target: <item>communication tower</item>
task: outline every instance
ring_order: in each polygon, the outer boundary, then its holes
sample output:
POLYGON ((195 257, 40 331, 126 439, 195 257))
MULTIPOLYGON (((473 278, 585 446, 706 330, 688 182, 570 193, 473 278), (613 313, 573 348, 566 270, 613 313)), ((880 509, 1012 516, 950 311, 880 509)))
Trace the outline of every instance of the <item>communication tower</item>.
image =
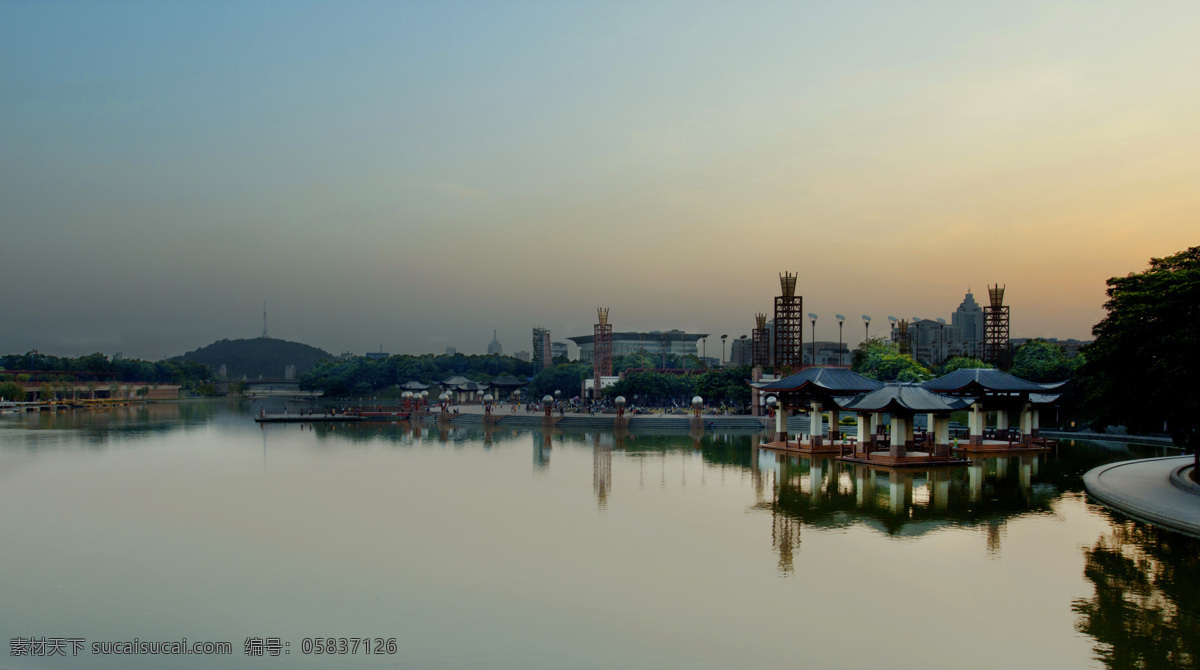
POLYGON ((781 295, 775 298, 774 320, 775 366, 777 370, 788 367, 794 372, 800 371, 803 363, 803 328, 802 297, 795 294, 797 276, 786 272, 780 275, 781 295))
POLYGON ((594 328, 594 350, 593 354, 594 374, 593 399, 599 399, 602 387, 602 377, 613 375, 612 362, 613 349, 612 338, 612 325, 608 322, 609 308, 597 308, 598 322, 594 328))
POLYGON ((766 327, 767 314, 763 313, 755 314, 755 320, 756 326, 752 331, 752 366, 767 368, 770 364, 770 344, 768 338, 768 331, 766 327))
POLYGON ((1006 368, 1010 366, 1010 308, 1003 304, 1005 287, 1000 285, 992 286, 988 285, 988 291, 990 304, 983 309, 985 327, 983 353, 983 360, 992 364, 999 368, 1006 368))

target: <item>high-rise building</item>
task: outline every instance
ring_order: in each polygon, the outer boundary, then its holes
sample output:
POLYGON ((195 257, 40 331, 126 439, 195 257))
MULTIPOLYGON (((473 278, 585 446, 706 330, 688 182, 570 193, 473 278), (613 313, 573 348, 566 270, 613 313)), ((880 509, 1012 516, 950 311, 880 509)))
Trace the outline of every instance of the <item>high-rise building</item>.
POLYGON ((975 300, 972 293, 969 289, 963 301, 955 312, 951 316, 951 324, 955 331, 952 341, 956 343, 958 351, 955 355, 977 358, 981 357, 984 338, 984 319, 982 307, 975 300))
POLYGON ((493 330, 493 340, 489 344, 487 350, 487 355, 502 355, 502 347, 498 340, 496 330, 493 330))
POLYGON ((739 367, 751 365, 753 358, 753 341, 745 337, 733 340, 730 346, 730 354, 729 365, 732 367, 739 367))
POLYGON ((457 352, 455 347, 446 347, 445 350, 445 355, 450 356, 454 356, 457 352))
POLYGON ((532 360, 537 370, 543 369, 552 365, 552 354, 550 334, 549 329, 535 326, 532 330, 532 343, 533 347, 532 360))

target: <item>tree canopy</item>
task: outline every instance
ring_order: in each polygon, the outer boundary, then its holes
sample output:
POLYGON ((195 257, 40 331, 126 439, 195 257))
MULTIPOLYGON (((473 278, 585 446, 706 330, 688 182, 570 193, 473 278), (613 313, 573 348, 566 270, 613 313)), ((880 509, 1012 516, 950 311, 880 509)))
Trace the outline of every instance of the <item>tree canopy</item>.
POLYGON ((1177 444, 1191 448, 1200 460, 1200 386, 1195 375, 1200 369, 1200 247, 1193 247, 1171 256, 1152 259, 1146 271, 1108 279, 1106 317, 1093 328, 1094 342, 1085 348, 1081 369, 1086 406, 1095 418, 1097 427, 1119 423, 1138 431, 1162 431, 1164 423, 1177 444))
POLYGON ((951 373, 960 369, 985 369, 994 367, 991 364, 978 359, 960 356, 955 356, 944 362, 938 372, 943 375, 951 373))
POLYGON ((1033 339, 1022 344, 1015 352, 1010 373, 1020 378, 1036 382, 1057 382, 1071 378, 1076 364, 1066 354, 1065 350, 1059 345, 1039 339, 1033 339))
POLYGON ((929 370, 913 359, 911 355, 900 352, 898 345, 880 337, 864 340, 855 351, 852 358, 852 370, 867 377, 881 381, 915 382, 930 379, 932 375, 929 370))

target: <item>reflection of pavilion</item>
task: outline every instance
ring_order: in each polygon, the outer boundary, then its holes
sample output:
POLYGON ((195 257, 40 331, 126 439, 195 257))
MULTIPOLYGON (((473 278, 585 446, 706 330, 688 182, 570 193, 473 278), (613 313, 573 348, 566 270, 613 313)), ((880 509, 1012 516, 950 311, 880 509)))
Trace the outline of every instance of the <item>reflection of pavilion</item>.
POLYGON ((774 500, 765 500, 754 506, 772 512, 772 542, 781 555, 781 568, 799 543, 800 525, 819 528, 841 528, 862 524, 892 536, 917 536, 954 526, 982 526, 988 536, 988 546, 998 548, 1001 527, 1008 518, 1048 510, 1054 489, 1036 484, 1040 454, 973 458, 967 467, 896 468, 843 461, 829 455, 804 455, 762 450, 758 465, 762 471, 775 474, 774 500))

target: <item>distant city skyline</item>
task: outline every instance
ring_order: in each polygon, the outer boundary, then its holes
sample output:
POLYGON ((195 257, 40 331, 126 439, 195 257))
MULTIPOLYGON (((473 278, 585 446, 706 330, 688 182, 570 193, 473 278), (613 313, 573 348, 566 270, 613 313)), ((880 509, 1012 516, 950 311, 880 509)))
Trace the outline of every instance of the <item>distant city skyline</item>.
POLYGON ((1085 339, 1102 316, 1106 279, 1144 270, 1150 260, 1197 245, 1200 87, 1200 3, 985 3, 467 2, 450 3, 260 3, 0 4, 0 279, 5 289, 0 353, 113 354, 152 359, 178 355, 218 340, 259 337, 265 300, 271 336, 334 351, 484 353, 493 327, 505 352, 531 350, 530 326, 545 326, 556 340, 592 333, 596 307, 610 306, 615 329, 749 334, 755 312, 770 312, 780 272, 796 272, 805 312, 818 313, 817 340, 837 340, 836 313, 847 314, 846 341, 852 348, 862 338, 856 315, 948 318, 967 289, 1006 284, 1013 337, 1085 339))

